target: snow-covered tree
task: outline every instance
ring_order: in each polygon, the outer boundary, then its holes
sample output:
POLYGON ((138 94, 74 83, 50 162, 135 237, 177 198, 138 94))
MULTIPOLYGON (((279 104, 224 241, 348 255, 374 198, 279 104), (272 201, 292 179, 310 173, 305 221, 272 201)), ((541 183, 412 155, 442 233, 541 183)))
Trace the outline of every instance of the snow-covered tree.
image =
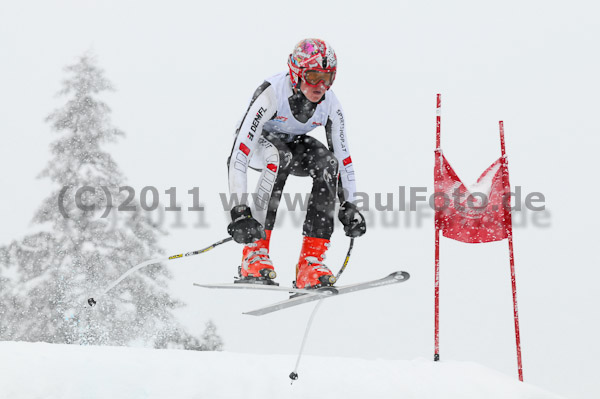
POLYGON ((216 326, 212 320, 210 320, 206 323, 205 330, 202 335, 202 341, 200 350, 209 351, 221 351, 223 348, 223 343, 222 338, 218 335, 216 326))
POLYGON ((177 331, 169 336, 159 337, 154 344, 155 348, 162 349, 180 349, 202 351, 221 351, 224 347, 222 338, 218 335, 216 326, 212 320, 209 320, 205 325, 205 329, 200 339, 184 331, 177 331))
POLYGON ((84 55, 73 65, 66 68, 69 77, 64 81, 59 95, 66 97, 66 103, 48 116, 47 120, 59 136, 51 145, 52 158, 39 177, 50 178, 57 188, 45 200, 33 219, 41 231, 0 249, 0 339, 63 343, 123 345, 133 341, 153 345, 156 340, 169 341, 170 337, 184 334, 172 314, 172 309, 182 305, 168 294, 167 284, 171 274, 160 264, 149 266, 125 280, 90 308, 86 303, 87 298, 135 264, 162 255, 157 239, 162 232, 145 217, 136 200, 129 202, 136 210, 118 211, 114 208, 125 201, 128 192, 118 189, 125 184, 125 178, 110 154, 101 146, 114 141, 124 133, 112 126, 109 116, 111 110, 101 99, 101 94, 113 88, 92 56, 84 55), (86 186, 95 188, 82 193, 79 207, 75 200, 77 190, 86 186), (111 218, 101 217, 108 205, 111 209, 111 218))

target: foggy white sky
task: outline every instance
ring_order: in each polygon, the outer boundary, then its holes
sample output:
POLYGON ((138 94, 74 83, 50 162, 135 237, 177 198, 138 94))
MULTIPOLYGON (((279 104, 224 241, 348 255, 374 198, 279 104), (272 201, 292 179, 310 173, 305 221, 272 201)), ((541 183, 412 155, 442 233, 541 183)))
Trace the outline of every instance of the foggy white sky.
MULTIPOLYGON (((191 206, 186 191, 198 185, 210 228, 191 228, 198 215, 184 213, 188 228, 170 228, 173 218, 164 223, 170 234, 161 241, 167 254, 197 249, 226 236, 226 221, 219 212, 218 193, 227 191, 226 160, 231 148, 233 130, 255 88, 268 76, 285 69, 286 57, 301 37, 319 37, 329 41, 338 53, 339 67, 334 89, 344 107, 359 191, 396 193, 398 185, 432 187, 436 92, 443 94, 442 149, 462 179, 469 184, 499 155, 498 120, 504 120, 512 184, 545 194, 552 227, 515 229, 515 247, 525 381, 575 399, 600 395, 597 373, 598 281, 597 223, 592 200, 597 196, 595 163, 600 131, 597 123, 600 59, 596 46, 600 31, 594 2, 475 2, 302 2, 207 2, 27 1, 0 4, 0 188, 0 243, 5 244, 36 228, 29 225, 33 212, 50 191, 50 182, 34 179, 47 162, 52 134, 43 119, 63 101, 54 97, 64 76, 62 68, 90 48, 118 90, 103 97, 113 110, 112 121, 128 135, 110 149, 133 187, 156 186, 161 192, 174 185, 183 204, 191 206)), ((373 228, 358 242, 341 284, 378 277, 399 269, 409 271, 413 278, 404 285, 330 300, 320 308, 306 352, 318 355, 409 359, 433 355, 433 221, 421 227, 373 228)), ((441 250, 441 359, 474 360, 516 377, 507 242, 474 246, 443 240, 441 250)), ((242 249, 231 245, 172 265, 176 278, 171 289, 189 304, 178 316, 198 332, 207 318, 215 319, 229 351, 264 353, 293 353, 297 350, 312 304, 258 319, 240 313, 282 299, 271 293, 206 292, 191 286, 193 281, 224 282, 233 279, 242 249)), ((291 282, 301 242, 301 230, 287 223, 273 234, 272 254, 282 285, 291 282)), ((348 240, 337 230, 327 260, 333 270, 341 265, 348 240)), ((308 191, 307 179, 290 178, 287 191, 308 191)))

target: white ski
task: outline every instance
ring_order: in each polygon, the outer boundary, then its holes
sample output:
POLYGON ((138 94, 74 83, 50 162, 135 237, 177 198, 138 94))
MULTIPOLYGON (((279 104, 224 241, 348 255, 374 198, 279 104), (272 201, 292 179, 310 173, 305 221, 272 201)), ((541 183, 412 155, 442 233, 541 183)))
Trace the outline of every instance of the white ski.
POLYGON ((284 291, 297 294, 290 298, 280 302, 258 309, 243 314, 258 316, 317 300, 345 294, 362 290, 393 284, 404 282, 410 278, 409 272, 398 271, 380 279, 338 287, 324 287, 310 290, 268 285, 252 284, 193 284, 200 287, 209 288, 242 289, 251 289, 277 291, 284 291))
POLYGON ((214 289, 249 289, 254 290, 277 291, 300 294, 307 295, 314 295, 321 296, 326 294, 317 290, 300 289, 291 287, 285 287, 276 285, 272 285, 253 283, 232 283, 210 284, 203 284, 195 283, 192 285, 200 287, 214 289))

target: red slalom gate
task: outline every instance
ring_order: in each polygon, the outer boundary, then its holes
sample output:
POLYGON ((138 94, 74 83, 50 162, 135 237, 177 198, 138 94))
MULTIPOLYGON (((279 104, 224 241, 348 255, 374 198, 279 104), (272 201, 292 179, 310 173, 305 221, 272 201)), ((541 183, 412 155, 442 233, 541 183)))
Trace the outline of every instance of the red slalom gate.
POLYGON ((440 360, 439 347, 439 309, 440 261, 439 240, 440 232, 448 238, 467 243, 482 243, 508 239, 511 276, 518 371, 519 380, 523 381, 519 323, 513 245, 510 186, 507 160, 504 137, 504 123, 499 121, 501 149, 501 157, 483 172, 476 183, 489 184, 489 192, 484 204, 481 200, 479 206, 472 207, 474 197, 458 177, 443 154, 441 148, 441 95, 438 93, 436 111, 436 142, 434 176, 435 222, 435 280, 434 293, 435 297, 434 342, 434 361, 440 360), (466 196, 464 200, 459 199, 466 196))

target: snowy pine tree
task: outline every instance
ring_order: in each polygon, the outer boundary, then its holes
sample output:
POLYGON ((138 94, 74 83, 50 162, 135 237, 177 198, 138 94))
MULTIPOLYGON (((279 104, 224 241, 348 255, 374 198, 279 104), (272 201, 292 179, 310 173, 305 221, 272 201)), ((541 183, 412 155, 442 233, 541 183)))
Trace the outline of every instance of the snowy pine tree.
POLYGON ((87 298, 135 264, 161 255, 157 238, 162 232, 144 216, 135 200, 130 203, 136 210, 118 212, 114 207, 125 202, 128 192, 118 189, 126 183, 124 177, 110 154, 100 147, 124 134, 110 124, 110 108, 99 98, 101 93, 113 88, 92 57, 85 55, 75 64, 66 68, 69 76, 59 94, 67 97, 65 105, 52 113, 47 120, 60 137, 51 144, 52 159, 40 176, 50 178, 57 188, 43 203, 33 220, 41 227, 39 232, 0 249, 0 339, 63 343, 123 345, 135 341, 153 345, 155 341, 167 342, 173 337, 185 335, 172 315, 172 310, 181 304, 167 293, 167 285, 170 275, 161 264, 146 267, 125 280, 100 300, 94 309, 86 305, 87 298), (95 189, 82 193, 80 207, 75 204, 75 192, 84 185, 95 189), (111 218, 101 217, 108 203, 112 205, 111 218), (106 186, 110 199, 101 188, 106 186))
POLYGON ((223 348, 223 343, 222 338, 218 335, 216 330, 216 326, 212 320, 210 320, 206 323, 205 330, 202 335, 202 342, 200 350, 209 351, 221 351, 223 348))
POLYGON ((180 349, 202 351, 219 351, 223 350, 223 339, 218 335, 216 325, 210 320, 205 324, 205 329, 200 339, 183 331, 178 331, 167 339, 162 339, 156 340, 154 344, 156 348, 162 349, 166 348, 171 349, 180 349))

